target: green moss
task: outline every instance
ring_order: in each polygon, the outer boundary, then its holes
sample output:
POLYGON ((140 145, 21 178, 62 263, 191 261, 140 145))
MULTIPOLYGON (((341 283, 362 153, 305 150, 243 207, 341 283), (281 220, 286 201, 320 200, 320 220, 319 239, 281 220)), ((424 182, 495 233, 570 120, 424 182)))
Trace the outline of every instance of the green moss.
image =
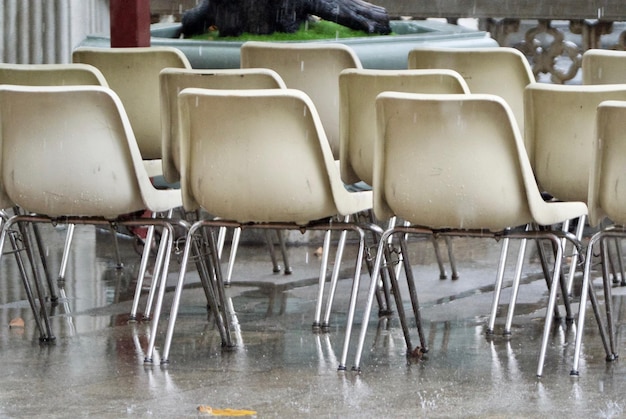
POLYGON ((200 40, 238 41, 242 42, 249 41, 298 41, 307 40, 330 39, 375 36, 381 36, 376 34, 369 34, 363 31, 350 29, 344 26, 328 21, 321 20, 313 22, 309 21, 301 25, 300 29, 294 33, 286 33, 278 32, 268 35, 261 35, 245 33, 238 37, 219 37, 219 30, 210 31, 206 34, 194 36, 191 39, 200 40))

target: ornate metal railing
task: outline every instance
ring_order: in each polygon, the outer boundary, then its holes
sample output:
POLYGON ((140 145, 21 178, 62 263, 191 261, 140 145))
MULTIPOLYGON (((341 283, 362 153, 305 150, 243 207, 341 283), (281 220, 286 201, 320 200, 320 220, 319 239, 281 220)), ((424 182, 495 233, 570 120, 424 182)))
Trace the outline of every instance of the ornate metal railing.
POLYGON ((386 8, 390 16, 407 16, 415 18, 445 18, 451 21, 461 18, 478 18, 482 29, 490 32, 492 37, 502 46, 513 46, 523 51, 530 59, 535 73, 549 73, 554 82, 563 83, 575 77, 580 67, 581 53, 588 49, 604 47, 603 37, 611 34, 615 42, 605 47, 626 51, 626 32, 622 32, 618 35, 614 34, 615 23, 626 21, 626 5, 621 0, 546 0, 542 1, 530 0, 376 0, 375 3, 386 8), (580 35, 580 43, 575 43, 566 39, 564 28, 552 23, 556 21, 568 21, 567 32, 580 35), (571 60, 571 65, 567 68, 556 68, 555 63, 557 58, 563 56, 571 60), (519 34, 520 30, 525 30, 521 41, 511 42, 512 34, 519 34))

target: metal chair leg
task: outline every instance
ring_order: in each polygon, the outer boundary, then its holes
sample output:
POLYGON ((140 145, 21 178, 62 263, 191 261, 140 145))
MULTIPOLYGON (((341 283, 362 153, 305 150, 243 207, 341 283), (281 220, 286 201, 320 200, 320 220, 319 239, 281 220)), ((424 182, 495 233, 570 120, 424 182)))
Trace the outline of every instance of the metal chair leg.
MULTIPOLYGON (((607 362, 616 358, 610 347, 606 337, 607 333, 599 311, 598 305, 590 276, 591 267, 593 255, 593 250, 596 243, 603 240, 603 233, 598 233, 592 237, 588 245, 586 255, 581 292, 575 343, 575 348, 572 367, 570 375, 575 376, 579 376, 579 364, 583 338, 587 297, 591 302, 594 313, 606 355, 607 362)), ((603 282, 606 282, 606 278, 603 278, 603 282)))
POLYGON ((560 240, 555 236, 551 238, 551 239, 555 252, 555 261, 553 269, 552 286, 550 289, 550 294, 547 307, 544 328, 538 362, 537 373, 536 372, 537 377, 541 377, 543 372, 545 357, 548 345, 552 324, 554 318, 552 314, 556 305, 557 295, 559 287, 556 282, 560 280, 563 251, 560 240))
POLYGON ((319 277, 318 290, 318 294, 316 302, 316 308, 313 322, 312 326, 314 330, 319 330, 321 326, 321 314, 323 302, 324 288, 326 280, 326 273, 328 264, 329 252, 331 237, 331 230, 326 230, 324 237, 322 258, 320 266, 319 277))
POLYGON ((495 321, 501 293, 504 276, 504 272, 510 239, 508 237, 504 237, 501 241, 501 250, 497 273, 491 310, 486 333, 491 336, 494 333, 495 321))
MULTIPOLYGON (((341 231, 336 253, 335 262, 331 276, 330 289, 327 297, 325 314, 321 324, 322 330, 328 330, 329 326, 331 312, 339 276, 341 263, 343 256, 347 234, 347 230, 341 231)), ((349 222, 349 216, 345 216, 344 222, 349 222)))
POLYGON ((68 262, 71 245, 73 238, 75 226, 74 224, 68 224, 67 229, 65 242, 59 271, 58 280, 61 281, 65 280, 65 276, 68 262))

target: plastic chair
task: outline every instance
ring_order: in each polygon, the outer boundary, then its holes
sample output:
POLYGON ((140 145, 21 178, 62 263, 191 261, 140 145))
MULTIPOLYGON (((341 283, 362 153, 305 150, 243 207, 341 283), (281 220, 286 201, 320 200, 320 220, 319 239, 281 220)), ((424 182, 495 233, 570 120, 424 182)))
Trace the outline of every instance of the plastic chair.
MULTIPOLYGON (((526 145, 540 188, 557 199, 587 201, 589 182, 589 174, 592 164, 592 151, 595 134, 596 107, 604 100, 626 100, 626 85, 554 85, 536 83, 526 89, 526 123, 527 129, 525 139, 526 145)), ((578 220, 577 236, 582 237, 585 219, 578 220)), ((568 290, 571 290, 575 270, 573 263, 568 280, 568 290)))
POLYGON ((613 312, 613 300, 611 294, 612 287, 605 247, 605 241, 611 239, 622 239, 626 237, 626 189, 624 189, 626 160, 626 101, 617 101, 612 100, 599 103, 595 124, 597 132, 590 150, 591 156, 588 203, 589 209, 589 224, 601 229, 591 237, 587 246, 585 264, 580 300, 578 324, 572 370, 571 375, 579 376, 579 366, 587 304, 587 298, 591 301, 596 319, 598 323, 607 361, 612 361, 618 358, 616 339, 616 330, 613 312), (608 327, 607 332, 600 316, 590 272, 598 244, 602 250, 602 266, 603 286, 608 327), (600 225, 603 221, 611 221, 605 228, 600 225))
POLYGON ((297 89, 303 91, 310 97, 318 111, 334 156, 335 160, 339 159, 339 75, 342 70, 349 68, 362 68, 361 62, 355 52, 348 46, 337 43, 277 43, 248 41, 242 45, 240 55, 242 68, 267 68, 275 70, 281 77, 288 88, 297 89))
MULTIPOLYGON (((168 68, 161 71, 160 75, 161 93, 162 153, 163 174, 166 181, 171 183, 180 182, 180 153, 178 103, 178 94, 184 89, 189 87, 219 89, 250 89, 273 88, 286 88, 285 84, 275 71, 267 69, 245 69, 203 70, 168 68)), ((225 280, 226 284, 230 283, 239 242, 241 229, 235 229, 232 238, 228 269, 225 280)), ((284 271, 287 275, 292 272, 287 255, 282 234, 277 231, 284 263, 284 271)), ((271 237, 266 236, 275 273, 281 270, 276 259, 271 237)), ((222 250, 222 242, 217 249, 222 250)), ((226 236, 221 234, 220 239, 226 236)))
MULTIPOLYGON (((525 88, 525 145, 540 189, 554 199, 565 201, 578 201, 587 202, 588 180, 594 135, 596 106, 602 101, 609 99, 626 99, 626 86, 612 85, 599 86, 557 85, 541 83, 534 83, 525 88)), ((567 293, 571 293, 579 257, 577 248, 573 247, 570 261, 566 279, 567 293)), ((509 334, 517 295, 514 288, 504 329, 505 334, 509 334)), ((586 217, 576 219, 577 225, 574 233, 580 240, 583 235, 586 217)), ((490 315, 489 327, 492 331, 496 315, 495 305, 490 315)), ((570 230, 570 219, 562 225, 563 230, 570 230)), ((568 304, 567 320, 573 320, 573 315, 569 310, 568 304)), ((515 284, 519 279, 519 273, 516 273, 515 284)))
POLYGON ((174 183, 180 181, 180 151, 178 115, 178 94, 184 89, 189 87, 215 89, 253 89, 276 88, 286 88, 285 83, 275 71, 267 69, 238 69, 216 70, 206 70, 167 68, 160 72, 160 88, 162 135, 162 145, 163 175, 167 182, 174 183))
MULTIPOLYGON (((122 102, 129 119, 148 173, 156 183, 160 183, 163 172, 161 143, 162 144, 159 73, 165 68, 191 68, 189 61, 178 48, 164 46, 155 47, 125 48, 107 48, 79 47, 72 52, 72 62, 93 65, 103 73, 110 87, 118 96, 122 102)), ((137 291, 130 315, 133 320, 136 316, 138 300, 143 280, 137 282, 137 291)), ((144 317, 149 317, 154 288, 151 288, 144 317)), ((152 243, 155 229, 149 228, 145 238, 145 243, 152 243)), ((144 245, 144 260, 148 259, 151 245, 144 245)), ((143 262, 140 267, 141 272, 146 266, 143 262)))
POLYGON ((128 216, 147 209, 156 213, 167 211, 182 205, 180 190, 157 190, 151 183, 145 168, 129 122, 120 100, 112 90, 99 86, 36 87, 2 85, 0 89, 0 118, 2 122, 2 147, 1 182, 9 199, 30 214, 14 216, 4 225, 0 239, 0 253, 8 231, 14 223, 59 223, 142 226, 147 225, 163 227, 163 231, 154 274, 160 284, 156 311, 160 310, 164 294, 172 243, 173 228, 168 220, 157 218, 145 218, 128 216))
POLYGON ((601 102, 607 100, 626 100, 626 85, 559 85, 536 83, 526 88, 526 124, 527 128, 525 138, 526 148, 540 188, 560 200, 568 200, 587 201, 589 185, 589 173, 592 166, 592 155, 595 132, 596 109, 601 102))
MULTIPOLYGON (((431 68, 443 68, 452 69, 460 73, 467 83, 472 93, 492 94, 502 97, 511 108, 521 132, 524 133, 524 89, 536 80, 527 59, 519 50, 507 47, 489 48, 453 48, 419 47, 409 51, 408 62, 408 68, 426 69, 431 68)), ((526 241, 521 239, 518 256, 518 264, 515 271, 514 283, 518 283, 521 275, 526 248, 526 241)), ((496 295, 487 329, 487 335, 493 334, 501 284, 496 283, 496 295)), ((506 257, 510 242, 505 237, 502 241, 502 257, 506 257)), ((506 324, 512 321, 513 312, 510 308, 506 324)), ((511 327, 505 326, 504 334, 508 336, 511 327)), ((549 280, 549 273, 546 272, 546 280, 549 280)), ((541 266, 545 266, 543 257, 541 266)), ((539 255, 543 255, 541 248, 539 255)), ((515 291, 512 298, 516 298, 515 291)), ((569 304, 566 307, 569 313, 569 304)))
MULTIPOLYGON (((194 224, 189 230, 162 354, 162 362, 169 363, 169 352, 185 277, 185 268, 198 230, 204 227, 227 226, 231 227, 306 230, 354 230, 359 236, 360 246, 357 257, 353 287, 358 288, 364 249, 363 232, 356 224, 333 220, 336 215, 346 216, 372 208, 372 191, 350 193, 345 189, 314 105, 305 93, 292 89, 226 90, 186 89, 179 94, 181 122, 181 186, 184 206, 188 210, 204 209, 218 218, 214 220, 202 220, 194 224)), ((223 311, 216 315, 224 346, 232 346, 225 299, 219 303, 223 311)), ((223 284, 218 261, 214 261, 217 288, 216 295, 223 295, 219 287, 223 284)), ((325 270, 323 266, 320 271, 320 291, 324 288, 325 270)))
MULTIPOLYGON (((494 95, 432 95, 384 92, 377 99, 377 136, 374 155, 374 213, 381 219, 397 216, 410 222, 412 226, 389 228, 382 236, 379 244, 355 359, 355 369, 359 368, 378 273, 388 249, 386 240, 395 233, 503 238, 538 238, 550 241, 556 252, 553 275, 536 375, 541 376, 552 323, 552 312, 556 305, 562 250, 561 237, 565 236, 576 242, 575 238, 562 232, 538 229, 527 231, 515 227, 531 224, 547 226, 586 214, 588 209, 583 202, 545 202, 536 184, 520 132, 511 109, 503 99, 494 95)), ((428 346, 423 334, 416 289, 412 278, 410 263, 405 256, 405 270, 421 345, 418 352, 427 352, 428 346)), ((396 288, 398 310, 403 325, 408 352, 414 351, 406 323, 402 318, 400 290, 396 288)), ((348 353, 345 344, 342 362, 348 353)))
POLYGON ((609 84, 616 84, 626 82, 626 51, 622 51, 598 49, 589 49, 584 52, 582 56, 582 83, 586 85, 609 84))
POLYGON ((525 56, 517 49, 508 47, 488 48, 451 48, 419 47, 410 51, 408 57, 408 69, 429 69, 444 68, 456 70, 466 81, 471 93, 481 93, 498 95, 504 99, 511 108, 522 133, 524 133, 524 87, 536 81, 531 67, 525 56))
MULTIPOLYGON (((81 63, 90 64, 101 70, 111 89, 115 91, 122 101, 127 113, 144 160, 160 160, 162 156, 161 143, 161 135, 159 74, 162 69, 171 67, 178 68, 191 68, 189 61, 181 51, 173 47, 112 48, 101 48, 79 47, 73 51, 72 57, 73 63, 81 63)), ((157 165, 159 175, 161 170, 161 161, 157 165)))
MULTIPOLYGON (((373 173, 373 156, 376 131, 376 116, 375 101, 378 94, 384 91, 397 91, 417 93, 469 93, 469 88, 460 75, 452 70, 393 70, 347 69, 341 72, 339 78, 340 102, 340 164, 342 179, 347 185, 362 182, 371 185, 373 173)), ((438 242, 434 240, 433 242, 439 266, 441 279, 445 279, 447 275, 440 256, 438 242)), ((447 240, 453 279, 458 278, 449 240, 447 240)), ((392 225, 397 221, 393 217, 388 224, 392 225)), ((327 310, 326 317, 330 314, 327 310)))
MULTIPOLYGON (((66 85, 92 85, 109 86, 101 72, 96 67, 86 64, 13 64, 0 63, 0 84, 41 86, 66 85)), ((63 255, 59 270, 58 279, 63 280, 65 276, 70 248, 74 230, 74 225, 70 224, 68 227, 63 255)), ((50 289, 52 294, 50 298, 54 301, 59 298, 54 294, 54 289, 45 259, 42 256, 41 260, 45 274, 48 279, 50 289)), ((38 230, 35 228, 34 232, 36 239, 38 236, 38 230)), ((118 260, 118 264, 122 263, 118 260)))

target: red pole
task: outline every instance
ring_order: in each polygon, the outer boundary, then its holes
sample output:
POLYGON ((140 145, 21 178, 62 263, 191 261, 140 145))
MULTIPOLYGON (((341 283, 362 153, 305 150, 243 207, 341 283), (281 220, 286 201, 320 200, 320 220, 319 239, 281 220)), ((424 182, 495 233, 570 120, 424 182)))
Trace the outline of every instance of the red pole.
POLYGON ((110 0, 110 19, 111 47, 145 47, 150 46, 150 0, 110 0))

